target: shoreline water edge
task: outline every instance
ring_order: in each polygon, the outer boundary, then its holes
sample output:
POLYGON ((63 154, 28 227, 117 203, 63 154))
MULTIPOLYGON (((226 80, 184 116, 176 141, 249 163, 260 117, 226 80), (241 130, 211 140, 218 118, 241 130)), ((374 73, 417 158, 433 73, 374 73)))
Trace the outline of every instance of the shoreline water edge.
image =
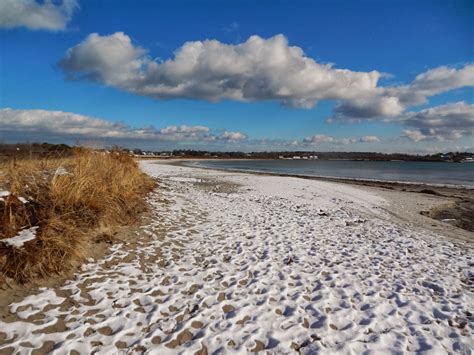
MULTIPOLYGON (((311 179, 311 178, 337 182, 362 183, 371 184, 414 185, 418 185, 459 189, 474 190, 474 180, 463 181, 455 183, 449 182, 439 182, 424 180, 417 180, 397 179, 392 176, 388 178, 345 176, 340 171, 340 174, 314 173, 319 170, 314 170, 310 174, 309 169, 304 169, 306 173, 299 173, 301 166, 295 166, 288 168, 281 169, 278 164, 285 164, 289 162, 285 160, 273 159, 260 160, 256 159, 176 159, 174 160, 169 160, 170 163, 181 164, 192 167, 220 170, 224 171, 245 172, 261 174, 269 174, 279 176, 297 177, 311 179), (260 163, 261 166, 254 167, 244 166, 250 164, 260 163), (242 167, 232 167, 238 163, 243 163, 242 167), (274 164, 274 167, 267 167, 268 163, 274 164)), ((366 164, 368 163, 385 164, 401 163, 400 162, 362 161, 343 160, 319 161, 314 161, 296 160, 289 163, 304 164, 316 164, 339 163, 366 164)), ((421 164, 430 165, 436 164, 440 166, 446 166, 446 163, 442 163, 422 162, 421 164)), ((412 164, 420 164, 420 162, 403 162, 402 166, 406 166, 412 164)), ((383 171, 378 172, 375 170, 370 173, 383 175, 383 171)), ((468 170, 464 175, 471 177, 468 170)), ((424 171, 425 177, 431 171, 424 171)), ((471 170, 471 164, 467 166, 471 170)))

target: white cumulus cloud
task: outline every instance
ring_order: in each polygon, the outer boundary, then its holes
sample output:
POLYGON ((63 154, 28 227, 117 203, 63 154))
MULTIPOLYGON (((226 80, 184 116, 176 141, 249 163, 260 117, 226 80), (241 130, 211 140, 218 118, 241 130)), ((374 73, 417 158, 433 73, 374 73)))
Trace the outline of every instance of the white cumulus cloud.
POLYGON ((332 143, 336 140, 334 137, 322 134, 317 134, 312 136, 306 137, 304 138, 303 142, 308 143, 332 143))
POLYGON ((301 48, 289 45, 286 37, 282 34, 266 39, 253 35, 244 42, 236 45, 222 43, 216 40, 211 40, 187 42, 175 51, 174 57, 165 61, 152 60, 146 50, 133 44, 129 36, 121 32, 103 36, 96 33, 90 34, 84 41, 69 49, 60 64, 69 79, 88 79, 134 93, 159 99, 182 98, 202 99, 210 101, 218 101, 226 99, 242 101, 275 100, 289 106, 309 108, 314 106, 318 100, 334 99, 339 101, 364 97, 376 87, 381 74, 377 71, 365 72, 357 72, 346 69, 337 69, 328 64, 321 64, 306 56, 301 48))
POLYGON ((411 128, 403 131, 403 136, 407 137, 414 141, 419 141, 427 139, 442 141, 451 141, 456 140, 462 137, 474 137, 474 105, 463 102, 458 102, 434 107, 416 112, 409 112, 398 119, 404 125, 411 128))
POLYGON ((359 139, 360 142, 365 143, 373 143, 380 142, 380 139, 376 136, 371 135, 369 136, 364 136, 359 139))
POLYGON ((303 139, 303 144, 318 144, 327 143, 340 145, 344 145, 358 143, 375 143, 380 142, 380 139, 376 136, 350 137, 352 138, 339 137, 335 137, 322 134, 318 134, 311 136, 309 136, 303 139))
POLYGON ((406 137, 415 142, 418 142, 426 138, 427 137, 418 130, 403 130, 402 133, 402 137, 406 137))
POLYGON ((30 110, 21 110, 5 108, 0 110, 0 131, 9 132, 18 132, 25 136, 32 135, 53 137, 96 138, 104 138, 124 140, 136 140, 182 142, 229 142, 247 139, 245 135, 239 132, 225 132, 221 134, 217 132, 211 132, 210 128, 203 126, 169 126, 159 129, 153 127, 133 128, 124 124, 111 122, 106 120, 67 112, 36 109, 30 110))
POLYGON ((255 35, 238 44, 227 44, 214 40, 186 42, 174 52, 174 57, 164 61, 153 60, 145 49, 135 45, 129 36, 122 32, 109 35, 90 34, 85 40, 68 50, 60 65, 69 79, 85 79, 98 82, 137 94, 159 99, 186 98, 216 101, 227 99, 243 101, 275 100, 287 106, 311 108, 320 100, 339 100, 333 119, 342 120, 353 120, 394 117, 401 115, 408 107, 426 102, 428 97, 458 88, 474 85, 474 64, 469 64, 457 69, 444 66, 432 69, 420 74, 408 85, 382 87, 377 85, 382 74, 377 71, 361 72, 335 68, 329 64, 322 64, 305 55, 301 48, 289 45, 286 37, 282 34, 266 39, 255 35))
POLYGON ((218 137, 221 138, 219 139, 230 141, 241 141, 246 139, 247 137, 246 135, 240 132, 224 131, 224 133, 218 137))
MULTIPOLYGON (((457 128, 449 133, 441 128, 416 127, 415 121, 418 114, 406 111, 413 106, 426 103, 429 97, 459 88, 474 86, 474 64, 467 64, 459 68, 443 66, 431 69, 416 76, 410 84, 395 86, 379 86, 378 81, 382 75, 379 71, 361 72, 336 68, 329 64, 322 64, 305 55, 301 48, 289 45, 286 37, 280 34, 266 39, 255 35, 238 44, 227 44, 214 40, 186 42, 174 52, 174 56, 164 61, 152 59, 147 50, 135 44, 128 35, 120 31, 110 35, 91 34, 74 47, 70 48, 59 64, 69 80, 90 80, 136 94, 158 99, 190 98, 215 102, 227 99, 247 102, 267 100, 273 100, 287 106, 311 109, 319 100, 334 100, 338 102, 332 116, 328 121, 346 121, 379 120, 386 122, 398 122, 410 131, 419 130, 423 136, 449 139, 466 135, 466 129, 457 128)), ((354 143, 355 138, 339 139, 332 137, 317 136, 312 140, 330 143, 354 143)), ((446 127, 451 116, 447 114, 443 119, 446 127)), ((236 141, 224 134, 222 139, 236 141)))
POLYGON ((428 97, 440 94, 458 88, 474 86, 474 64, 468 64, 463 67, 458 69, 444 66, 432 69, 418 75, 410 84, 406 85, 387 87, 379 87, 369 92, 367 96, 344 101, 336 106, 334 115, 330 119, 330 121, 336 120, 341 121, 355 121, 369 119, 390 119, 402 115, 405 111, 409 107, 427 102, 428 97))
POLYGON ((48 0, 41 2, 33 0, 0 0, 0 28, 6 28, 25 27, 32 30, 45 30, 56 31, 65 29, 74 12, 78 8, 78 4, 76 0, 63 0, 59 3, 48 0))

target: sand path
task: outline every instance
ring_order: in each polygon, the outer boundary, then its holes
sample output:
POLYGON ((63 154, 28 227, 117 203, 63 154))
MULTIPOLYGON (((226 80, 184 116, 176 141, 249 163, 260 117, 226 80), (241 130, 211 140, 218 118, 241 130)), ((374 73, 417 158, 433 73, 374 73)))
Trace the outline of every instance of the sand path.
POLYGON ((133 242, 114 245, 109 255, 99 262, 85 265, 73 280, 56 289, 47 289, 9 306, 12 316, 0 323, 0 353, 43 353, 50 350, 57 354, 86 353, 148 353, 152 354, 199 353, 244 353, 262 350, 271 353, 341 353, 425 351, 436 353, 468 353, 474 344, 472 340, 474 299, 470 269, 474 263, 472 250, 460 244, 392 222, 384 211, 387 202, 377 196, 350 186, 292 178, 230 174, 142 162, 143 169, 160 180, 161 189, 148 196, 153 215, 133 242))

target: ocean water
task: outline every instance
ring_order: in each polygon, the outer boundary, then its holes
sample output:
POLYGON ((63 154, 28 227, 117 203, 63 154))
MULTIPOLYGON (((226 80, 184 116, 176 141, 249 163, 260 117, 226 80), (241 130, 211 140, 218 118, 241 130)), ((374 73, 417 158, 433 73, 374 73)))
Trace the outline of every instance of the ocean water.
POLYGON ((301 175, 371 180, 410 182, 433 184, 440 184, 474 186, 474 163, 453 163, 431 162, 378 161, 314 160, 204 160, 187 163, 191 165, 212 168, 279 173, 301 175))

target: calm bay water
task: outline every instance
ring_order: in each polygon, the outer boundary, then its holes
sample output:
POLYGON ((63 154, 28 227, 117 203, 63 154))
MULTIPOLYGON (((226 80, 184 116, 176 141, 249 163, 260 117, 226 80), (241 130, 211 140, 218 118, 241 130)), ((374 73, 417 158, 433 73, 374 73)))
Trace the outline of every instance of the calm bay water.
POLYGON ((316 160, 207 160, 190 163, 190 164, 212 168, 225 169, 231 169, 247 171, 251 170, 255 171, 290 174, 330 177, 376 180, 390 181, 417 182, 435 184, 449 184, 474 186, 474 163, 448 163, 426 162, 413 162, 391 161, 387 162, 377 161, 350 161, 336 160, 330 161, 316 160))

